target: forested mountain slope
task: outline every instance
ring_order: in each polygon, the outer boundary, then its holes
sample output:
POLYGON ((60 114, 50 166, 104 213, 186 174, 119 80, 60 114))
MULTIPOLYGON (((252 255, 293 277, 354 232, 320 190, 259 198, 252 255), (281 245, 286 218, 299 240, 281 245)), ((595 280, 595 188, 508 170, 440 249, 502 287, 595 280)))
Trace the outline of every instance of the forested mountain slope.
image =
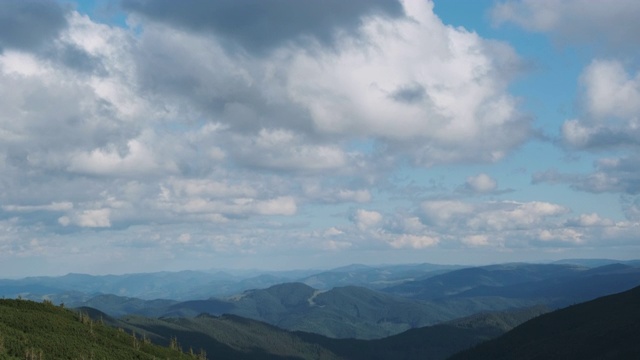
POLYGON ((452 357, 451 360, 545 359, 581 360, 590 359, 640 359, 640 286, 625 292, 603 297, 587 302, 575 305, 546 314, 526 322, 500 337, 452 357))

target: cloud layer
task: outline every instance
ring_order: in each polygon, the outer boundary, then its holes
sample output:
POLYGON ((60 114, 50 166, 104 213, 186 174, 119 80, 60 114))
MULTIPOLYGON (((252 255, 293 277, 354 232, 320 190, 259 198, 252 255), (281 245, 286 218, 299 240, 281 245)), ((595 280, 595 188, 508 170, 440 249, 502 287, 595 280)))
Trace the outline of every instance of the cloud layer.
MULTIPOLYGON (((503 194, 495 177, 483 171, 462 175, 453 187, 432 197, 398 192, 397 175, 406 169, 426 171, 439 167, 499 163, 529 141, 533 134, 533 118, 519 109, 519 99, 508 91, 524 64, 512 46, 442 22, 429 1, 405 0, 299 2, 284 0, 266 2, 190 1, 190 7, 171 1, 124 0, 127 26, 105 24, 57 3, 9 1, 0 12, 0 41, 0 228, 0 259, 43 257, 55 263, 54 257, 85 259, 87 264, 122 264, 143 253, 152 262, 173 257, 178 268, 194 255, 204 264, 224 254, 239 261, 245 255, 264 253, 276 259, 312 249, 321 253, 483 248, 600 246, 596 237, 625 239, 637 229, 633 222, 616 222, 594 214, 573 214, 567 206, 543 201, 515 201, 491 198, 503 194), (385 202, 402 201, 395 209, 385 202)), ((581 152, 619 147, 637 151, 639 87, 638 73, 617 59, 594 59, 580 77, 582 114, 562 125, 564 146, 581 152)), ((535 175, 535 182, 569 183, 578 190, 638 193, 637 161, 630 155, 599 160, 594 174, 583 176, 550 171, 535 175)), ((558 8, 560 18, 572 9, 549 0, 544 6, 525 1, 503 3, 492 12, 497 22, 513 22, 530 29, 573 38, 548 11, 558 8)), ((627 214, 634 214, 635 205, 628 205, 627 214)))

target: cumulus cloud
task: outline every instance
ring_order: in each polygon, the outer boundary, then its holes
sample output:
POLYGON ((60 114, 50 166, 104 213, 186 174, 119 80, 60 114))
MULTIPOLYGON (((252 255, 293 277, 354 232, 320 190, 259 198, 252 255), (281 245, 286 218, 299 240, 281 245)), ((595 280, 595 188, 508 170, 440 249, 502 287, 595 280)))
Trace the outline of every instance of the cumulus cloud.
MULTIPOLYGON (((122 176, 130 174, 156 172, 160 166, 155 158, 154 154, 149 148, 139 141, 134 139, 129 141, 122 155, 112 145, 106 149, 95 149, 87 153, 79 153, 72 156, 69 167, 69 171, 99 175, 122 176)), ((166 172, 169 173, 176 171, 175 166, 169 165, 166 172)))
POLYGON ((357 210, 352 218, 353 228, 330 229, 326 231, 335 240, 347 241, 352 245, 350 249, 381 246, 398 249, 446 248, 462 246, 477 248, 494 248, 506 251, 537 248, 566 249, 582 246, 601 247, 616 244, 633 244, 633 234, 640 233, 640 223, 633 221, 615 221, 595 213, 587 213, 571 216, 571 210, 559 204, 535 201, 527 202, 502 201, 470 202, 453 200, 426 200, 417 211, 419 217, 405 212, 383 213, 373 210, 357 210))
POLYGON ((373 230, 382 222, 383 218, 382 214, 376 211, 370 211, 362 209, 358 209, 355 214, 353 218, 354 223, 356 224, 357 228, 363 231, 373 230))
POLYGON ((556 204, 544 202, 527 202, 523 203, 508 201, 477 203, 477 204, 456 200, 428 200, 421 204, 421 216, 425 224, 430 225, 432 230, 446 232, 453 228, 453 233, 460 233, 463 243, 474 245, 486 245, 489 239, 485 234, 491 234, 510 231, 531 230, 548 225, 549 220, 559 219, 570 211, 566 207, 556 204))
POLYGON ((497 186, 497 181, 493 178, 486 174, 482 173, 475 176, 468 177, 465 184, 465 189, 474 193, 488 193, 496 190, 497 186))
POLYGON ((99 228, 104 227, 111 227, 110 217, 111 213, 111 209, 93 209, 91 210, 85 210, 81 212, 76 214, 72 220, 72 222, 81 227, 99 228))
POLYGON ((566 143, 573 147, 581 149, 602 149, 640 145, 640 124, 638 116, 640 109, 640 72, 634 75, 627 72, 620 61, 613 60, 595 60, 585 68, 581 77, 581 85, 583 89, 582 103, 584 108, 583 118, 568 120, 563 124, 562 133, 566 143))
POLYGON ((639 164, 635 154, 640 148, 640 80, 640 73, 629 73, 621 61, 596 59, 585 68, 580 78, 581 93, 580 102, 580 117, 564 121, 561 130, 562 138, 568 149, 593 152, 614 151, 614 155, 595 160, 593 172, 584 174, 565 174, 554 169, 534 174, 532 179, 534 183, 544 182, 569 184, 574 189, 596 193, 608 192, 634 194, 640 191, 640 177, 639 164))
POLYGON ((382 19, 373 19, 362 26, 362 35, 367 41, 357 41, 346 37, 337 45, 341 51, 319 52, 298 51, 293 58, 286 85, 291 98, 311 114, 314 126, 320 133, 372 137, 385 142, 394 150, 410 153, 418 164, 427 165, 467 160, 482 161, 496 161, 528 138, 530 131, 528 119, 518 112, 514 99, 505 92, 505 86, 519 66, 519 61, 513 50, 504 44, 483 40, 475 34, 445 26, 432 12, 432 4, 428 2, 408 1, 403 3, 409 20, 390 21, 382 19))

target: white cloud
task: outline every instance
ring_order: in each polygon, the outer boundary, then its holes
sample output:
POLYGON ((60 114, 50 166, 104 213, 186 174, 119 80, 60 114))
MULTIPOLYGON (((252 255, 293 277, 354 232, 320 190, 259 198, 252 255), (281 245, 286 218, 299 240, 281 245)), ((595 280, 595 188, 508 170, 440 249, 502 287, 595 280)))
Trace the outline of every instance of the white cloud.
MULTIPOLYGON (((98 175, 117 176, 143 174, 160 170, 161 165, 159 165, 153 152, 144 144, 138 140, 134 139, 128 141, 126 148, 121 154, 115 146, 110 146, 106 149, 95 149, 88 153, 79 153, 72 156, 70 161, 69 170, 73 172, 85 173, 98 175)), ((171 173, 177 170, 173 164, 169 164, 164 166, 166 172, 171 173)))
POLYGON ((463 233, 467 231, 476 234, 480 231, 486 231, 491 233, 497 231, 534 229, 544 224, 547 219, 559 217, 568 213, 569 209, 557 204, 536 201, 523 203, 510 201, 490 202, 476 204, 461 201, 443 200, 432 200, 421 203, 421 210, 426 222, 433 225, 434 229, 444 232, 451 231, 455 233, 459 231, 463 233))
POLYGON ((67 216, 63 216, 59 218, 58 219, 58 223, 63 226, 65 227, 71 224, 71 219, 67 216))
POLYGON ((323 235, 326 236, 338 236, 344 234, 344 232, 343 231, 336 228, 336 227, 332 227, 324 231, 323 235))
POLYGON ((299 104, 310 111, 314 125, 322 133, 343 136, 361 136, 377 138, 391 143, 414 156, 416 162, 425 165, 465 160, 496 161, 525 140, 529 134, 529 123, 517 111, 514 99, 507 94, 505 89, 509 76, 518 65, 517 56, 506 45, 483 40, 475 34, 443 25, 432 11, 432 2, 406 1, 404 5, 409 20, 397 20, 374 18, 367 20, 361 30, 364 41, 344 37, 338 44, 339 50, 330 52, 302 51, 295 53, 287 75, 288 95, 299 104), (411 102, 397 100, 407 96, 407 89, 417 89, 421 91, 411 91, 411 102))
POLYGON ((335 251, 348 249, 352 247, 352 243, 344 241, 328 240, 327 240, 323 242, 322 243, 321 247, 325 250, 335 251))
POLYGON ((454 223, 458 219, 464 219, 474 212, 474 205, 460 201, 450 200, 433 200, 431 201, 426 201, 421 204, 421 208, 429 223, 433 223, 438 225, 442 225, 454 223))
POLYGON ((257 214, 264 215, 294 215, 297 211, 297 207, 296 202, 294 198, 289 196, 284 196, 273 199, 271 199, 264 201, 260 201, 255 204, 255 210, 257 214))
POLYGON ((258 195, 257 190, 248 184, 237 184, 207 179, 192 179, 170 178, 168 182, 174 196, 179 197, 187 196, 190 197, 207 197, 216 198, 239 197, 254 197, 258 195))
POLYGON ((235 143, 232 149, 234 157, 244 163, 257 167, 287 170, 295 170, 319 172, 341 169, 350 163, 349 155, 337 145, 311 144, 305 141, 303 137, 289 130, 271 130, 261 129, 257 136, 235 136, 235 143))
POLYGON ((220 200, 211 200, 197 197, 175 202, 161 202, 157 205, 163 210, 167 210, 178 213, 193 214, 204 214, 228 216, 269 215, 294 215, 297 211, 297 204, 295 198, 288 196, 282 196, 270 199, 234 198, 220 200))
POLYGON ((12 50, 5 50, 0 56, 0 67, 5 74, 15 74, 25 76, 30 76, 43 75, 46 71, 33 54, 12 50))
POLYGON ((637 128, 640 126, 638 115, 640 112, 640 71, 634 75, 628 73, 621 62, 613 60, 594 60, 583 72, 580 80, 585 91, 584 100, 587 112, 596 120, 606 120, 611 117, 615 117, 621 119, 629 119, 630 123, 627 126, 637 128))
POLYGON ((595 213, 588 214, 581 214, 578 218, 570 219, 565 223, 569 226, 582 227, 596 227, 613 226, 614 222, 610 219, 602 218, 599 214, 595 213))
POLYGON ((189 244, 192 238, 191 234, 187 233, 182 233, 177 239, 179 243, 185 244, 189 244))
POLYGON ((488 235, 477 234, 473 234, 475 235, 471 235, 465 236, 462 240, 463 243, 470 246, 486 246, 490 244, 488 235))
POLYGON ((437 245, 439 241, 438 238, 433 237, 425 235, 402 234, 402 235, 396 237, 389 241, 390 245, 395 248, 406 248, 421 249, 437 245))
POLYGON ((494 191, 497 187, 497 181, 488 175, 483 173, 474 176, 468 177, 466 181, 466 188, 476 193, 486 193, 494 191))
POLYGON ((370 211, 362 209, 358 209, 354 216, 354 221, 358 229, 362 231, 368 231, 376 229, 381 223, 383 219, 382 214, 376 211, 370 211))
POLYGON ((565 141, 571 145, 580 148, 585 147, 588 145, 591 138, 596 131, 592 129, 581 124, 580 120, 576 119, 572 119, 564 122, 562 126, 562 135, 565 141))
POLYGON ((67 211, 73 209, 73 203, 69 202, 52 202, 51 204, 43 205, 6 205, 2 206, 2 210, 9 212, 22 212, 45 211, 53 211, 57 212, 62 211, 67 211))
POLYGON ((526 203, 510 202, 505 202, 490 204, 488 208, 480 211, 466 223, 473 229, 478 229, 498 231, 509 229, 529 229, 534 228, 543 224, 545 219, 552 217, 556 217, 568 213, 569 209, 561 205, 544 202, 539 202, 535 201, 526 203))
POLYGON ((111 209, 94 209, 92 210, 85 210, 79 213, 75 214, 73 221, 75 224, 81 227, 98 228, 109 227, 111 226, 110 217, 111 213, 111 209))
POLYGON ((539 240, 546 242, 554 241, 559 242, 565 242, 574 243, 578 244, 583 243, 583 234, 579 231, 575 229, 568 229, 556 229, 544 230, 540 231, 539 236, 539 240))
POLYGON ((336 196, 338 200, 345 201, 351 201, 359 203, 365 203, 370 202, 372 198, 371 193, 367 190, 339 190, 336 196))
POLYGON ((588 174, 556 176, 557 180, 571 184, 574 188, 591 192, 620 192, 633 194, 637 192, 640 177, 635 154, 640 147, 640 85, 640 72, 631 73, 626 70, 622 62, 615 60, 594 60, 582 72, 580 84, 582 88, 581 106, 581 117, 565 121, 562 127, 562 135, 565 143, 575 149, 590 151, 610 150, 626 152, 628 154, 606 157, 594 162, 594 171, 588 174))
POLYGON ((301 191, 308 200, 314 202, 324 202, 329 204, 346 202, 367 203, 372 200, 372 195, 370 191, 366 189, 351 189, 338 187, 338 188, 323 184, 317 180, 313 179, 309 179, 301 184, 301 191))

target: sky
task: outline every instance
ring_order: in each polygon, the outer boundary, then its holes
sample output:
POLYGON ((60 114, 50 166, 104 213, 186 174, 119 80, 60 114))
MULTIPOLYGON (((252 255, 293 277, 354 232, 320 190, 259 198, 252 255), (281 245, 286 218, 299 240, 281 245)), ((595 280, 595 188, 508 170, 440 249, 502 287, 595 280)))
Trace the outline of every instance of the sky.
POLYGON ((182 0, 59 1, 3 0, 0 9, 0 278, 77 273, 104 274, 222 268, 275 270, 400 263, 479 264, 583 258, 640 258, 640 21, 640 2, 633 0, 349 0, 182 0))

